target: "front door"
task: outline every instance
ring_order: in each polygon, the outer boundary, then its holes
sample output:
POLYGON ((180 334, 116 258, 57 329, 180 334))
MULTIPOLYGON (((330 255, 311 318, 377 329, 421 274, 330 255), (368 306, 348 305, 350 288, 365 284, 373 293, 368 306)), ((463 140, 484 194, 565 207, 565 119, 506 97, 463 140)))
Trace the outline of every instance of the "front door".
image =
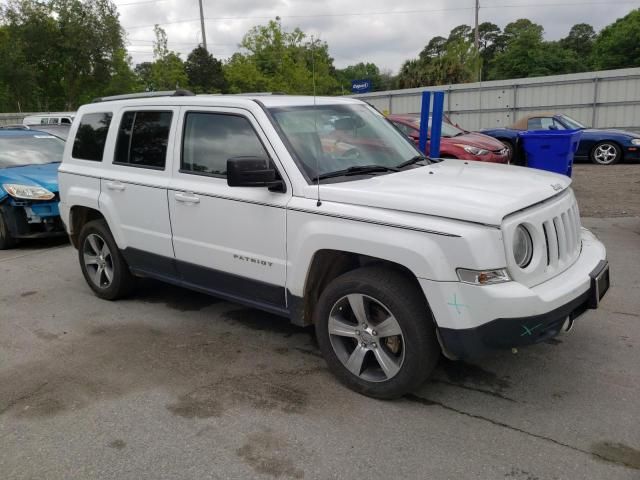
POLYGON ((226 177, 226 163, 229 158, 241 156, 260 157, 277 166, 276 156, 256 121, 248 110, 229 108, 182 108, 178 130, 183 135, 176 144, 174 171, 168 194, 176 264, 185 282, 213 293, 271 310, 284 312, 286 304, 285 286, 286 276, 286 206, 291 193, 274 192, 262 187, 228 187, 226 177))

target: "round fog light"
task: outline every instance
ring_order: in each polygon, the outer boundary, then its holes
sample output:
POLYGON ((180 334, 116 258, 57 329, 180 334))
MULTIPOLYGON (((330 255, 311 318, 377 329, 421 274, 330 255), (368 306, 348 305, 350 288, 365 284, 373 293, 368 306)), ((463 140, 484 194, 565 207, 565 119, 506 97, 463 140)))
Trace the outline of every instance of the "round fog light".
POLYGON ((513 242, 513 253, 516 264, 521 268, 525 268, 530 264, 533 253, 533 242, 530 234, 524 225, 519 225, 515 231, 513 242))

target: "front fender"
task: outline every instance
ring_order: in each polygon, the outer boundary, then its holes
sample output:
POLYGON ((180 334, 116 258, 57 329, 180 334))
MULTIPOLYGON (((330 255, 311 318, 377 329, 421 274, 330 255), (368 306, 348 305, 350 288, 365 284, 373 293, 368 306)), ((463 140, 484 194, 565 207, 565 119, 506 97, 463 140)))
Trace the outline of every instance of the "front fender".
POLYGON ((456 268, 493 268, 506 265, 500 230, 493 228, 400 212, 394 212, 358 206, 323 203, 319 210, 313 200, 313 207, 288 209, 287 216, 287 288, 294 295, 303 297, 307 275, 316 253, 321 250, 335 250, 369 256, 398 264, 406 268, 417 278, 444 281, 457 281, 456 268), (378 214, 373 219, 372 213, 378 214))

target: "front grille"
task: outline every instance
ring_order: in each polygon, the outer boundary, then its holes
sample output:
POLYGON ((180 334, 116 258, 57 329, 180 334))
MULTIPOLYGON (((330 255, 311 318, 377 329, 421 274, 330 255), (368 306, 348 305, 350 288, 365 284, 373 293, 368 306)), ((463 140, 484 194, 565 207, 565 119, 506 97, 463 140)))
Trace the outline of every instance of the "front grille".
POLYGON ((546 246, 546 264, 552 267, 561 266, 572 261, 579 252, 580 246, 580 231, 581 227, 578 209, 576 204, 573 205, 565 211, 542 223, 546 246))

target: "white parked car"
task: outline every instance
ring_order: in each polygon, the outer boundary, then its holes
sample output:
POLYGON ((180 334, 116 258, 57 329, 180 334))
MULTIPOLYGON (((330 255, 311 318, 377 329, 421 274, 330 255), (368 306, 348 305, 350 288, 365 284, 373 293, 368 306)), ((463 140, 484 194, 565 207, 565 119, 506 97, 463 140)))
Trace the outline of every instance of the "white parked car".
POLYGON ((23 119, 23 125, 29 126, 42 125, 71 125, 76 114, 72 112, 63 112, 61 113, 55 113, 39 114, 27 116, 23 119))
POLYGON ((59 174, 61 215, 78 255, 83 275, 97 296, 111 301, 130 293, 136 276, 152 277, 287 317, 296 325, 314 325, 321 350, 332 371, 350 388, 373 397, 393 398, 415 389, 430 375, 441 353, 456 360, 476 357, 492 350, 533 344, 555 336, 588 308, 595 308, 610 284, 604 245, 581 226, 575 198, 567 177, 536 170, 458 160, 432 161, 421 156, 414 146, 378 112, 356 99, 285 96, 188 96, 176 95, 112 97, 81 107, 71 129, 59 174))

